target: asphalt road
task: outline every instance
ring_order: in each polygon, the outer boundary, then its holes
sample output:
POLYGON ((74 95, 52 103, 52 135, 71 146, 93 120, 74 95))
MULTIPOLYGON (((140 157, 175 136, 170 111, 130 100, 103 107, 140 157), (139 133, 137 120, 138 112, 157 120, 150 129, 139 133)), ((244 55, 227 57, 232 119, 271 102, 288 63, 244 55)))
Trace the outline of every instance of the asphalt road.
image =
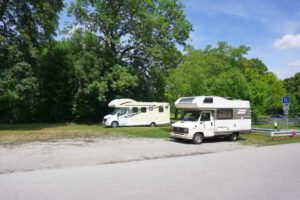
POLYGON ((172 200, 183 199, 235 199, 239 200, 280 199, 300 199, 300 144, 291 144, 286 145, 252 148, 209 154, 150 160, 113 164, 55 169, 48 169, 29 172, 19 172, 0 175, 0 199, 28 199, 32 200, 39 199, 49 200, 58 199, 103 199, 107 200, 114 199, 118 200, 123 199, 168 199, 172 200))

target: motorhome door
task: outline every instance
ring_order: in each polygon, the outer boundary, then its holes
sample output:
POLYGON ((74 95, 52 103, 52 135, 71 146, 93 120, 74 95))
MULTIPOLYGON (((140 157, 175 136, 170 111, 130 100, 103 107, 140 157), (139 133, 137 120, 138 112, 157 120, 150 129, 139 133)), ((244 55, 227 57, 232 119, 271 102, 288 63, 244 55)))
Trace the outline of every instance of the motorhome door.
POLYGON ((212 113, 207 111, 203 111, 205 112, 202 112, 201 116, 200 121, 202 124, 204 131, 203 131, 205 136, 213 136, 214 134, 214 123, 212 113))
POLYGON ((128 124, 128 119, 129 109, 127 108, 122 108, 118 113, 118 122, 120 126, 123 126, 128 124))

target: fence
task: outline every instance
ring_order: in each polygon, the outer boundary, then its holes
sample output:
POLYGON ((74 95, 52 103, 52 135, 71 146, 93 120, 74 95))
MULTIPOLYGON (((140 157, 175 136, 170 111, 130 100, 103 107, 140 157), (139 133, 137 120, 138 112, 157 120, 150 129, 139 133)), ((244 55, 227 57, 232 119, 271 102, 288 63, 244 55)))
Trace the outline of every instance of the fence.
MULTIPOLYGON (((286 119, 285 117, 279 118, 262 117, 259 117, 256 122, 256 124, 273 124, 275 120, 278 124, 286 124, 286 119)), ((300 124, 300 118, 288 118, 288 124, 292 125, 296 124, 300 124)))

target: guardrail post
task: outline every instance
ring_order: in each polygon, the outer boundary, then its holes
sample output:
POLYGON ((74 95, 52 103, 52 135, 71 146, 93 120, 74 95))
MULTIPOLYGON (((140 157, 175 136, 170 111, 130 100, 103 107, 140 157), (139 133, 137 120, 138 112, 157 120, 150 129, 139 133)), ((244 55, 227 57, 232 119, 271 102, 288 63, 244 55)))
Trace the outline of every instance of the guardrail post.
POLYGON ((293 130, 292 133, 292 137, 295 137, 296 135, 296 130, 293 130))

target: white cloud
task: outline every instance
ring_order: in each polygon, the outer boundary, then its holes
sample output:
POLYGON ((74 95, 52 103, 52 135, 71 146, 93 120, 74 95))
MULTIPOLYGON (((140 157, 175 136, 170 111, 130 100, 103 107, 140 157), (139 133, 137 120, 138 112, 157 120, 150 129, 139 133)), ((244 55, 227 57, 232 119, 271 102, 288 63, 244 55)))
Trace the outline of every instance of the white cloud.
POLYGON ((300 34, 286 34, 288 35, 284 35, 281 39, 276 40, 273 44, 273 47, 279 49, 297 48, 300 48, 300 34))
POLYGON ((286 65, 291 66, 300 67, 300 60, 295 60, 288 62, 288 64, 286 65))

